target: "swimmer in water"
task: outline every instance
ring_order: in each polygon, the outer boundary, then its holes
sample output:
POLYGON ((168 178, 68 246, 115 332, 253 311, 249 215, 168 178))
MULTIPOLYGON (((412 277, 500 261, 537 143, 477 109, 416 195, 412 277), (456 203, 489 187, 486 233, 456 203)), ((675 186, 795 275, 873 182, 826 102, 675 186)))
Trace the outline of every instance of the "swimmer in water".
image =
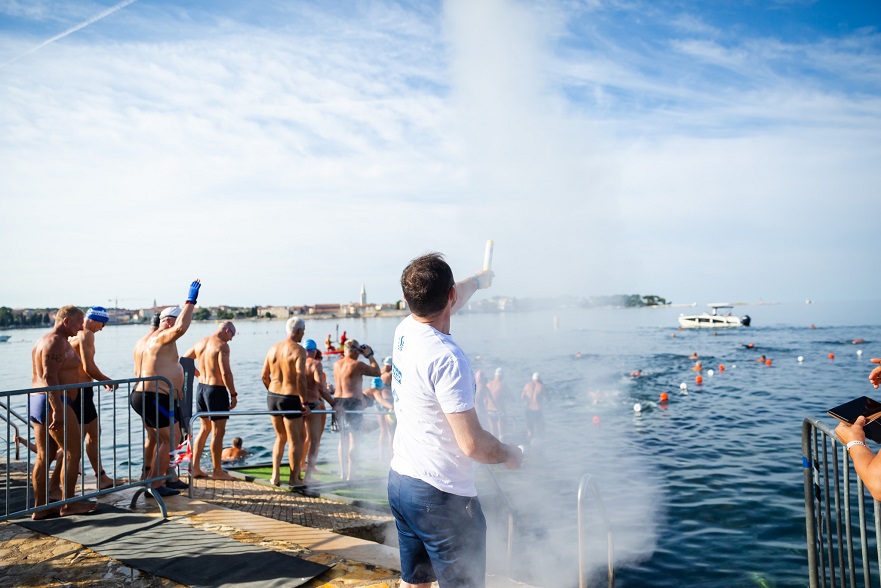
POLYGON ((242 460, 251 454, 249 451, 243 449, 243 441, 241 437, 235 437, 232 441, 232 447, 223 448, 221 457, 223 462, 232 462, 242 460))

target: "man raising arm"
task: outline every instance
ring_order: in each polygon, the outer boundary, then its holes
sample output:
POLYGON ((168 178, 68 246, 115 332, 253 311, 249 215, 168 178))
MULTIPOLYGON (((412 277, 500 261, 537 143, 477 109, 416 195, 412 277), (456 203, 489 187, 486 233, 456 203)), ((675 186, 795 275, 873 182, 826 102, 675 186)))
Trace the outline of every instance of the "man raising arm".
MULTIPOLYGON (((144 466, 144 478, 165 477, 169 471, 170 426, 174 420, 173 397, 183 387, 184 373, 179 361, 179 355, 176 343, 187 331, 190 325, 201 284, 198 279, 191 283, 183 308, 170 306, 160 313, 160 324, 157 330, 149 334, 146 339, 138 342, 135 355, 135 372, 138 377, 162 376, 171 382, 172 389, 168 389, 168 384, 162 380, 136 383, 130 398, 131 407, 143 418, 146 431, 144 466)), ((163 480, 156 480, 151 486, 162 496, 178 495, 180 491, 163 484, 163 480)))
POLYGON ((396 328, 393 344, 392 393, 398 423, 388 485, 389 502, 397 525, 401 558, 402 586, 428 587, 435 579, 442 588, 481 587, 485 585, 486 551, 486 523, 477 497, 474 463, 503 463, 511 469, 522 464, 522 453, 518 448, 502 443, 480 426, 475 409, 475 382, 468 359, 450 335, 450 317, 479 287, 489 287, 493 276, 489 270, 456 284, 451 270, 440 254, 428 254, 412 261, 403 272, 401 282, 404 297, 413 313, 396 328), (426 509, 427 504, 440 506, 426 509))

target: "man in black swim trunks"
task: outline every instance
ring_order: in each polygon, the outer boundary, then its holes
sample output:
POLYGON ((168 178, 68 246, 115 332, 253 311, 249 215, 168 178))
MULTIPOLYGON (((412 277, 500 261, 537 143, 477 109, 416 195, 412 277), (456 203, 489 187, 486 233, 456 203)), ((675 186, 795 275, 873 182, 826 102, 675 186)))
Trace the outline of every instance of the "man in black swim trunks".
POLYGON ((339 455, 340 461, 340 478, 346 480, 352 480, 357 456, 357 450, 355 434, 361 430, 365 400, 362 381, 363 376, 380 377, 381 369, 370 346, 360 345, 355 339, 348 339, 344 346, 345 353, 334 365, 334 380, 336 387, 336 395, 345 411, 346 434, 341 435, 339 455), (371 363, 367 364, 358 360, 361 354, 371 363), (351 415, 348 411, 357 411, 351 415))
POLYGON ((289 444, 289 475, 288 484, 292 486, 300 485, 301 463, 305 436, 302 416, 312 413, 305 402, 306 386, 306 352, 299 344, 305 332, 305 322, 301 319, 293 317, 286 322, 287 338, 271 347, 266 356, 261 376, 262 381, 268 391, 267 406, 270 411, 298 411, 292 414, 278 415, 270 415, 276 435, 272 457, 273 462, 271 484, 278 486, 281 480, 280 471, 281 460, 286 445, 289 444))
MULTIPOLYGON (((232 322, 227 321, 222 323, 214 334, 199 341, 185 353, 184 357, 196 359, 199 375, 197 412, 223 412, 232 410, 237 405, 237 397, 229 360, 230 354, 229 341, 236 335, 236 329, 232 322)), ((218 480, 231 480, 235 479, 222 469, 223 440, 228 416, 200 417, 200 430, 196 438, 192 461, 192 475, 197 478, 207 478, 207 474, 200 469, 200 460, 208 436, 212 435, 211 450, 213 469, 212 478, 218 480)))
MULTIPOLYGON (((83 328, 74 336, 69 338, 69 342, 80 358, 82 366, 81 382, 94 381, 105 381, 113 379, 101 372, 95 362, 95 333, 100 332, 109 320, 109 315, 102 306, 91 307, 86 313, 83 328)), ((101 467, 99 452, 99 424, 98 415, 94 400, 94 387, 83 387, 79 398, 72 406, 80 421, 84 438, 85 450, 98 479, 98 487, 102 490, 113 486, 114 482, 101 467)), ((117 385, 108 385, 104 387, 109 391, 115 390, 117 385)))
POLYGON ((179 355, 176 343, 187 331, 190 325, 201 284, 198 279, 191 283, 183 307, 168 307, 161 312, 159 328, 137 343, 134 354, 135 375, 142 378, 158 376, 165 377, 171 384, 172 390, 164 380, 137 382, 130 398, 130 405, 144 420, 146 435, 144 455, 144 479, 159 478, 151 484, 154 490, 163 497, 179 494, 179 490, 186 487, 185 483, 164 480, 169 470, 169 456, 171 441, 170 426, 174 420, 173 395, 183 387, 184 373, 179 361, 179 355))

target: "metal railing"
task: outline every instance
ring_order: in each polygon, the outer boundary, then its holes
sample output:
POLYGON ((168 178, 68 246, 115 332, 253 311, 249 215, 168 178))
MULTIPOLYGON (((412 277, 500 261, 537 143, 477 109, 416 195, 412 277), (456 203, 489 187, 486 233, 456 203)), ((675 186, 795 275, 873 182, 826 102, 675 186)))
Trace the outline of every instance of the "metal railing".
MULTIPOLYGON (((144 477, 145 471, 133 475, 133 464, 137 463, 135 452, 141 450, 148 436, 141 419, 130 407, 129 398, 135 384, 142 382, 149 383, 151 389, 158 391, 161 381, 171 390, 171 384, 165 377, 149 377, 81 383, 6 391, 0 391, 0 416, 7 424, 7 439, 2 463, 5 474, 5 486, 3 490, 3 508, 0 512, 0 522, 10 519, 132 488, 138 489, 130 502, 133 507, 141 495, 146 494, 156 500, 163 517, 167 516, 166 506, 152 484, 171 479, 171 473, 161 476, 144 477), (68 455, 69 442, 79 444, 80 458, 73 468, 77 475, 76 492, 66 499, 54 500, 50 498, 50 465, 53 460, 57 469, 63 464, 52 455, 45 456, 47 464, 43 482, 46 493, 41 506, 34 505, 33 471, 34 465, 31 454, 35 446, 51 447, 55 441, 50 438, 48 423, 41 428, 44 436, 38 445, 34 426, 11 406, 21 406, 24 413, 29 414, 29 395, 62 392, 62 400, 74 407, 78 401, 81 415, 83 410, 85 388, 97 389, 94 398, 101 432, 96 440, 99 463, 112 465, 95 472, 96 480, 95 489, 86 488, 85 477, 79 477, 88 462, 85 431, 76 420, 62 419, 64 442, 60 448, 64 456, 68 455), (29 448, 23 462, 18 451, 18 444, 9 434, 13 428, 29 448), (101 490, 101 472, 110 469, 111 485, 101 490), (12 478, 16 465, 25 469, 25 481, 12 478), (69 402, 64 391, 79 389, 78 400, 69 402), (22 430, 11 422, 12 416, 25 423, 26 436, 21 435, 22 430), (102 438, 111 438, 109 446, 102 450, 102 438), (127 473, 125 482, 117 479, 121 473, 127 473), (16 445, 14 463, 11 457, 13 451, 12 445, 16 445), (71 427, 76 427, 78 433, 69 431, 71 427), (139 438, 141 443, 139 448, 134 441, 139 438), (112 395, 109 401, 102 400, 108 395, 112 395)), ((168 410, 173 412, 173 397, 166 395, 169 402, 168 410)), ((170 443, 174 446, 174 428, 171 426, 170 443)), ((157 402, 154 409, 157 417, 160 409, 157 402)), ((169 459, 161 454, 157 459, 169 459)), ((142 405, 142 414, 148 409, 142 405)), ((49 408, 45 417, 49 419, 49 408)))
POLYGON ((17 440, 22 437, 18 426, 10 420, 10 416, 14 416, 25 428, 31 427, 28 421, 14 410, 12 410, 8 404, 0 401, 0 408, 3 412, 0 412, 0 419, 7 423, 6 439, 9 440, 10 427, 14 432, 15 459, 20 460, 20 445, 17 440))
POLYGON ((597 488, 593 482, 590 474, 586 474, 580 479, 577 497, 578 548, 579 588, 587 588, 587 571, 584 562, 585 549, 584 542, 584 513, 583 506, 586 490, 590 490, 597 502, 601 516, 606 527, 607 537, 608 577, 608 584, 610 588, 614 586, 614 568, 613 535, 609 517, 597 488))
POLYGON ((499 496, 501 497, 503 505, 507 515, 507 539, 506 543, 507 551, 507 576, 513 579, 513 550, 514 526, 515 519, 513 507, 509 499, 502 489, 495 474, 487 463, 484 467, 494 485, 499 496))
POLYGON ((832 428, 813 418, 804 418, 802 430, 802 449, 809 584, 811 588, 869 586, 881 576, 881 543, 878 532, 881 527, 881 503, 874 501, 873 530, 869 526, 866 509, 866 488, 853 469, 845 447, 839 442, 832 428), (860 569, 861 583, 857 582, 857 568, 860 569), (858 538, 853 532, 858 530, 858 538), (874 555, 869 554, 874 547, 874 555))

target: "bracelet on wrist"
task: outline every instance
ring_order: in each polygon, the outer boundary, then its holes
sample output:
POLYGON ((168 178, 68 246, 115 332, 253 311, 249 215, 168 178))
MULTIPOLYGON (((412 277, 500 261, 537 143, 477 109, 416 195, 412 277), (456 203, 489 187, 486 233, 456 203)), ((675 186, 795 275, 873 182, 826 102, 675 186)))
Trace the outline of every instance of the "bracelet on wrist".
POLYGON ((848 451, 849 452, 852 447, 859 445, 866 447, 868 447, 866 443, 862 441, 858 440, 854 440, 849 442, 845 445, 846 451, 848 451))
POLYGON ((480 288, 480 282, 479 278, 476 273, 473 277, 476 283, 478 291, 480 288))

